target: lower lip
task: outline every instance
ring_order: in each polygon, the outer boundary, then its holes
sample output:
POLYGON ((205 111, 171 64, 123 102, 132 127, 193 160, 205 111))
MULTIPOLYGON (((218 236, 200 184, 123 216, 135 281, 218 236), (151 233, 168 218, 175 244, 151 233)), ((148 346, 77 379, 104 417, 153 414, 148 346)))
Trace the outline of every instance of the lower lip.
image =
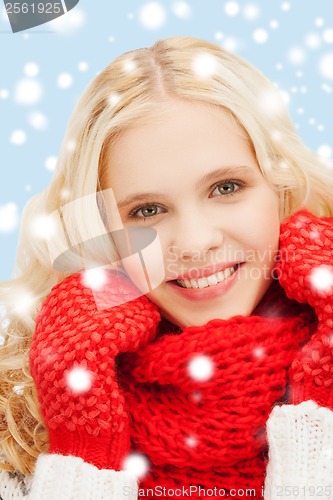
POLYGON ((204 288, 187 288, 177 285, 174 281, 170 281, 165 284, 173 288, 173 290, 181 296, 188 299, 192 301, 196 301, 209 300, 218 297, 225 294, 232 286, 238 278, 240 269, 243 267, 244 263, 240 264, 235 272, 227 278, 213 286, 208 286, 204 288))

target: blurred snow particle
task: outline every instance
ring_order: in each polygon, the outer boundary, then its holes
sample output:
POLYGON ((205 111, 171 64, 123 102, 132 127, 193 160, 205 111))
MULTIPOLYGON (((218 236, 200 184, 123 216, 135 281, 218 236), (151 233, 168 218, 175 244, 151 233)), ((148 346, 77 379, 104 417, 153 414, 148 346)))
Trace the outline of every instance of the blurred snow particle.
POLYGON ((290 96, 288 92, 286 91, 281 90, 280 93, 285 104, 286 105, 288 105, 290 102, 290 96))
POLYGON ((14 99, 17 104, 30 105, 37 103, 41 99, 42 93, 42 87, 40 83, 36 80, 26 78, 18 82, 15 89, 14 99))
POLYGON ((296 73, 296 77, 299 78, 303 77, 303 72, 301 71, 297 71, 296 73))
POLYGON ((222 44, 225 49, 231 52, 236 52, 239 46, 239 44, 236 38, 229 36, 231 37, 227 37, 224 39, 222 44))
POLYGON ((247 4, 243 9, 243 14, 246 19, 251 21, 256 19, 259 17, 260 13, 260 11, 258 6, 254 4, 247 4))
POLYGON ((189 361, 188 366, 188 370, 189 376, 193 379, 197 381, 205 381, 209 380, 212 376, 214 372, 214 366, 212 361, 209 356, 203 355, 196 355, 189 361))
POLYGON ((144 477, 147 473, 149 469, 149 463, 147 459, 144 455, 137 453, 130 453, 124 461, 122 465, 122 469, 130 473, 139 478, 144 477))
POLYGON ((58 77, 57 82, 59 87, 63 89, 67 89, 68 88, 72 85, 73 81, 73 77, 68 73, 61 73, 58 77))
POLYGON ((315 21, 315 25, 318 27, 322 27, 324 25, 324 21, 323 18, 316 18, 315 21))
POLYGON ((307 33, 305 40, 305 44, 308 48, 312 49, 316 49, 320 47, 321 43, 320 37, 315 33, 309 33, 308 35, 307 33))
POLYGON ((32 188, 30 184, 28 184, 25 186, 25 190, 27 191, 31 191, 31 187, 32 188))
POLYGON ((275 66, 278 71, 282 70, 283 69, 283 65, 281 63, 277 63, 276 66, 275 66))
POLYGON ((16 204, 12 202, 10 202, 0 206, 0 233, 6 233, 15 230, 18 223, 18 208, 16 204))
POLYGON ((332 44, 333 42, 333 29, 328 29, 324 31, 323 36, 324 41, 328 44, 332 44))
POLYGON ((83 274, 83 282, 85 286, 97 291, 101 289, 107 282, 107 274, 103 268, 94 268, 83 271, 82 276, 83 274))
POLYGON ((68 386, 73 392, 78 393, 84 393, 90 390, 92 383, 92 376, 90 372, 86 368, 82 367, 76 367, 69 370, 66 378, 66 382, 68 386))
POLYGON ((129 12, 127 15, 128 19, 132 20, 134 17, 134 16, 133 12, 129 12))
POLYGON ((286 12, 290 10, 291 6, 289 2, 283 2, 281 5, 281 10, 285 11, 286 12))
POLYGON ((83 61, 81 61, 78 65, 78 67, 79 71, 84 72, 88 71, 89 67, 87 62, 83 61))
POLYGON ((297 107, 297 112, 299 115, 303 115, 304 113, 304 108, 300 107, 298 109, 297 107))
POLYGON ((306 55, 304 50, 300 47, 294 47, 290 49, 287 55, 289 61, 293 64, 298 65, 296 64, 301 64, 305 61, 306 55))
POLYGON ((219 41, 223 39, 224 36, 222 32, 218 31, 220 32, 216 32, 214 36, 215 39, 219 41))
POLYGON ((311 284, 315 290, 328 292, 332 290, 333 284, 333 268, 330 266, 320 266, 312 270, 310 277, 311 284))
POLYGON ((257 359, 258 360, 260 360, 264 358, 266 354, 265 349, 261 347, 258 347, 253 350, 253 357, 257 359))
POLYGON ((7 89, 0 89, 0 99, 3 99, 4 100, 8 98, 9 97, 9 93, 7 89))
POLYGON ((177 1, 172 4, 172 10, 174 14, 178 17, 183 19, 187 19, 191 16, 192 12, 191 6, 186 1, 180 0, 181 1, 177 1))
POLYGON ((23 130, 17 129, 18 130, 13 131, 10 138, 10 142, 15 145, 22 145, 26 142, 27 136, 26 138, 26 134, 23 130))
POLYGON ((46 129, 48 125, 48 121, 46 117, 43 113, 37 111, 30 113, 28 116, 28 121, 30 125, 34 128, 38 130, 42 130, 46 129))
POLYGON ((265 43, 268 39, 268 34, 266 30, 261 28, 260 29, 256 29, 253 33, 253 40, 257 43, 261 44, 265 43))
POLYGON ((226 3, 224 9, 225 13, 229 16, 236 16, 239 12, 240 8, 238 3, 234 1, 230 1, 226 3))
POLYGON ((208 53, 202 53, 193 58, 192 68, 196 75, 203 78, 208 78, 212 76, 216 72, 218 64, 216 58, 212 55, 208 53))
POLYGON ((149 2, 142 7, 139 12, 139 20, 144 28, 154 30, 160 28, 165 24, 166 18, 166 12, 163 6, 156 2, 149 2))
POLYGON ((15 312, 19 314, 24 314, 22 315, 29 313, 34 305, 35 301, 35 299, 33 295, 28 291, 23 289, 15 295, 15 304, 14 308, 15 312))
POLYGON ((6 339, 2 336, 0 336, 0 346, 2 346, 4 344, 5 340, 6 339))
POLYGON ((325 78, 332 80, 333 80, 333 53, 328 53, 321 58, 319 62, 319 71, 321 75, 325 78))
POLYGON ((24 386, 20 385, 17 385, 13 387, 13 391, 18 395, 20 395, 20 396, 24 394, 24 386))
POLYGON ((327 159, 331 158, 332 154, 332 149, 329 145, 325 144, 324 144, 320 146, 319 147, 317 151, 320 156, 326 159, 327 159))
POLYGON ((323 90, 328 93, 331 93, 332 91, 332 87, 329 85, 325 83, 321 85, 322 90, 323 90))
POLYGON ((84 25, 85 19, 85 15, 83 11, 79 8, 75 8, 64 15, 57 18, 53 20, 49 23, 51 28, 55 31, 60 35, 66 36, 70 36, 76 32, 84 25))
POLYGON ((125 61, 122 67, 123 67, 123 69, 126 73, 130 73, 136 69, 137 67, 136 62, 130 59, 126 61, 125 61))
POLYGON ((28 77, 35 77, 38 75, 39 71, 39 67, 36 63, 32 62, 25 64, 24 69, 23 68, 24 74, 28 77))
POLYGON ((269 24, 269 26, 273 29, 277 29, 279 26, 279 22, 276 20, 271 20, 269 24))
POLYGON ((271 91, 260 92, 258 102, 259 100, 259 105, 262 110, 265 114, 271 115, 275 115, 279 113, 284 107, 284 100, 280 91, 274 89, 271 91))
POLYGON ((197 438, 193 436, 187 436, 185 439, 185 443, 189 448, 193 448, 193 447, 197 446, 198 442, 197 438))
POLYGON ((114 36, 110 36, 109 35, 108 40, 110 43, 114 43, 115 41, 115 37, 114 36))
POLYGON ((51 156, 47 158, 46 157, 45 164, 46 169, 52 172, 55 170, 57 162, 57 157, 53 156, 51 156))
POLYGON ((109 105, 112 107, 116 106, 118 104, 120 100, 120 95, 118 93, 114 93, 110 95, 108 99, 109 105))
POLYGON ((56 234, 56 225, 52 216, 46 214, 42 214, 33 218, 31 222, 30 221, 31 227, 31 231, 34 237, 45 240, 49 239, 56 234))

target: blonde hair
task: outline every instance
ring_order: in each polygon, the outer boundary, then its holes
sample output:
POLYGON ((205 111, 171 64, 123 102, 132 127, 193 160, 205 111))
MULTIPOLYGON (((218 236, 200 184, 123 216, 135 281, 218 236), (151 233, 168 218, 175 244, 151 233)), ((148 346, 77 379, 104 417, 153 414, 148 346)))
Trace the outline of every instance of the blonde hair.
MULTIPOLYGON (((34 330, 37 311, 52 287, 70 273, 70 268, 55 270, 53 263, 54 257, 65 253, 65 249, 105 233, 105 215, 96 195, 103 185, 107 151, 115 144, 120 133, 129 126, 156 117, 161 102, 171 97, 195 101, 228 110, 246 134, 255 152, 263 175, 276 187, 281 197, 281 219, 303 207, 320 216, 333 216, 333 183, 331 166, 322 161, 301 142, 293 126, 277 89, 255 68, 240 58, 211 43, 190 37, 175 37, 158 41, 151 47, 128 52, 115 59, 87 88, 72 114, 59 156, 55 175, 48 189, 31 199, 24 210, 14 279, 1 283, 0 300, 4 305, 7 324, 2 326, 3 345, 0 349, 0 433, 1 449, 4 460, 0 467, 25 474, 33 472, 38 454, 47 451, 48 436, 39 411, 36 389, 29 373, 29 347, 34 330), (33 222, 43 214, 53 214, 57 231, 47 240, 33 230, 33 222)), ((103 263, 109 250, 103 243, 95 247, 91 258, 103 263)))

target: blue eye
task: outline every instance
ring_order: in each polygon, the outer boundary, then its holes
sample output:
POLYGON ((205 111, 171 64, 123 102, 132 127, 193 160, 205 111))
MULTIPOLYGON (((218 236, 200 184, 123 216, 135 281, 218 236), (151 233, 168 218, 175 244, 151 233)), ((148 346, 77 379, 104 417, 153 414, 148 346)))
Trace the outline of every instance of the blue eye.
POLYGON ((241 191, 244 187, 244 183, 243 183, 239 181, 228 180, 219 183, 215 185, 214 189, 211 194, 211 196, 218 196, 220 195, 225 196, 229 196, 234 194, 237 192, 241 191))

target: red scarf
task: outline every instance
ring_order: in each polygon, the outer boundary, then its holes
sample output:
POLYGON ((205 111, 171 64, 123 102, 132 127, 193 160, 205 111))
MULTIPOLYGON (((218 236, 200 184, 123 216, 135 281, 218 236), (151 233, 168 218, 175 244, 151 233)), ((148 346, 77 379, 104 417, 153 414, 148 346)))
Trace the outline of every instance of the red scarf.
MULTIPOLYGON (((216 490, 224 489, 226 498, 231 490, 255 489, 256 493, 250 498, 261 498, 267 462, 267 451, 265 425, 273 406, 288 401, 288 369, 297 351, 310 338, 315 326, 316 318, 311 308, 287 299, 278 282, 274 282, 251 317, 236 316, 228 320, 213 320, 201 327, 190 327, 184 332, 175 331, 166 333, 165 325, 161 328, 156 340, 135 353, 125 354, 119 357, 121 385, 125 388, 131 417, 132 450, 145 455, 149 461, 149 471, 140 484, 139 497, 148 498, 220 498, 224 496, 216 490), (192 378, 188 370, 188 363, 197 355, 208 357, 213 367, 213 374, 207 381, 199 381, 192 378), (149 493, 146 488, 155 488, 155 494, 149 493)), ((244 498, 246 493, 232 491, 232 498, 244 498)))

